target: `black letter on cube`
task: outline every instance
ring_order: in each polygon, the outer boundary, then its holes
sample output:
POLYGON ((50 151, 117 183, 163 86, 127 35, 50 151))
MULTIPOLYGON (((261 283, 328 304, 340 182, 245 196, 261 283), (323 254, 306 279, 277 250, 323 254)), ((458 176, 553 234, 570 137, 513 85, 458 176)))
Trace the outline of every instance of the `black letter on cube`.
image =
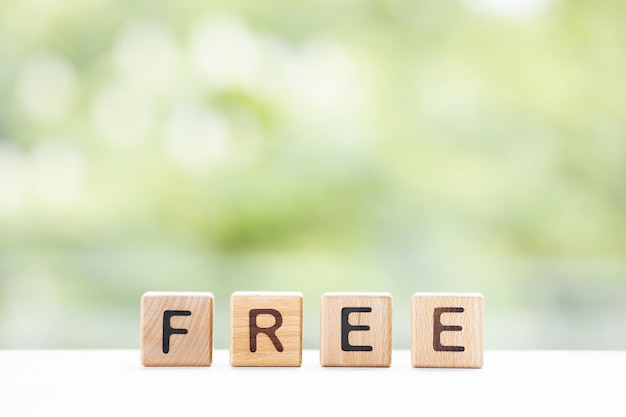
POLYGON ((176 334, 187 334, 189 330, 185 329, 172 328, 170 321, 173 316, 189 316, 192 314, 191 311, 185 310, 165 310, 163 316, 163 340, 162 349, 164 354, 168 354, 170 349, 170 339, 171 335, 176 334))
POLYGON ((342 334, 341 339, 342 351, 373 351, 373 346, 354 346, 349 343, 348 337, 350 331, 366 331, 370 330, 370 326, 364 325, 351 325, 349 322, 349 314, 359 312, 368 313, 372 311, 372 307, 344 307, 341 312, 341 332, 342 334))
POLYGON ((459 307, 443 307, 434 309, 434 324, 433 347, 435 351, 443 351, 462 352, 466 349, 462 346, 445 346, 441 344, 440 336, 443 331, 462 331, 462 326, 455 326, 457 325, 450 326, 442 325, 441 320, 441 315, 444 313, 463 313, 465 308, 459 307))
POLYGON ((282 324, 283 319, 281 313, 274 309, 252 309, 249 313, 250 343, 250 352, 256 352, 257 348, 257 335, 260 333, 265 333, 271 340, 278 352, 283 352, 283 348, 282 344, 276 335, 276 331, 282 324), (268 314, 274 316, 275 322, 273 326, 266 328, 261 328, 257 326, 257 316, 261 314, 268 314))

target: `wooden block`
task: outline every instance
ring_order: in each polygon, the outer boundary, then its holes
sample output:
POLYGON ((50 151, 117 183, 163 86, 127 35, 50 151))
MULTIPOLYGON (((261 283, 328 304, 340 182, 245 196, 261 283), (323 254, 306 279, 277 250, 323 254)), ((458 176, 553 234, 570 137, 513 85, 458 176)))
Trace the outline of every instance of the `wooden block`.
POLYGON ((213 311, 213 294, 208 292, 146 292, 141 299, 141 326, 140 347, 141 363, 145 366, 210 366, 212 361, 213 311))
POLYGON ((411 358, 413 367, 458 368, 481 368, 483 364, 483 295, 473 293, 415 293, 412 298, 411 315, 411 358))
POLYGON ((297 367, 301 365, 302 359, 302 318, 303 296, 300 292, 245 292, 241 291, 231 294, 231 325, 230 358, 231 366, 272 366, 297 367))
POLYGON ((392 296, 387 293, 325 293, 321 298, 320 362, 322 366, 361 367, 387 367, 391 366, 392 342, 392 296))

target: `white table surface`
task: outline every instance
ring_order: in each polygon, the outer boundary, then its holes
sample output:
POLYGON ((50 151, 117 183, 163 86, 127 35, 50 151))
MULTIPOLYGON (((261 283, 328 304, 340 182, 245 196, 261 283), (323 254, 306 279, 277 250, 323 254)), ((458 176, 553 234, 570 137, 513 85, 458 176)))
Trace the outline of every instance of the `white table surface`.
POLYGON ((371 415, 458 416, 486 415, 491 416, 626 416, 626 351, 486 351, 484 369, 417 369, 410 366, 409 351, 394 350, 391 368, 324 368, 319 366, 319 350, 304 350, 301 368, 234 368, 229 366, 227 350, 215 350, 212 367, 196 368, 145 368, 139 365, 139 350, 0 350, 0 416, 36 416, 53 415, 76 416, 223 416, 227 415, 272 416, 290 415, 359 416, 371 415))

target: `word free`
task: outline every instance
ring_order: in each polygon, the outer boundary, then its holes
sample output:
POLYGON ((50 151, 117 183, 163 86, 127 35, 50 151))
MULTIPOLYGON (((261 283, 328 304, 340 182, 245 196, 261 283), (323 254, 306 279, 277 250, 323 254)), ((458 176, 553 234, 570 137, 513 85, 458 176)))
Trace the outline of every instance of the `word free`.
MULTIPOLYGON (((297 367, 302 365, 302 333, 303 295, 298 292, 256 292, 236 291, 230 297, 230 366, 269 366, 297 367)), ((415 367, 448 368, 481 368, 483 364, 483 295, 475 293, 415 293, 411 299, 411 365, 415 367)), ((140 355, 143 366, 210 366, 212 362, 214 296, 209 292, 146 292, 141 299, 140 355)), ((320 314, 320 365, 332 367, 390 367, 392 352, 392 296, 387 293, 326 293, 321 297, 320 314)))

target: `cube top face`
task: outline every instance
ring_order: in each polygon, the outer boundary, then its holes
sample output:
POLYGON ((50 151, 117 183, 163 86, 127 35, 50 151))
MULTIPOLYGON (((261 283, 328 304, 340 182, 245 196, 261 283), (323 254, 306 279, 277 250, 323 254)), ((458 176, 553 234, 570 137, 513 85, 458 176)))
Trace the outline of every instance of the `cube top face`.
POLYGON ((145 366, 210 366, 212 361, 213 325, 213 294, 209 292, 146 292, 141 299, 141 326, 140 347, 141 363, 145 366))
POLYGON ((477 293, 417 293, 412 296, 411 309, 411 361, 413 367, 460 368, 481 368, 483 364, 483 309, 484 299, 482 295, 477 293))
POLYGON ((300 366, 302 361, 302 322, 303 294, 298 292, 259 292, 239 291, 231 294, 231 323, 230 362, 232 366, 300 366))
POLYGON ((321 297, 320 358, 321 366, 366 367, 387 367, 391 366, 392 342, 392 296, 387 293, 326 293, 321 297))

